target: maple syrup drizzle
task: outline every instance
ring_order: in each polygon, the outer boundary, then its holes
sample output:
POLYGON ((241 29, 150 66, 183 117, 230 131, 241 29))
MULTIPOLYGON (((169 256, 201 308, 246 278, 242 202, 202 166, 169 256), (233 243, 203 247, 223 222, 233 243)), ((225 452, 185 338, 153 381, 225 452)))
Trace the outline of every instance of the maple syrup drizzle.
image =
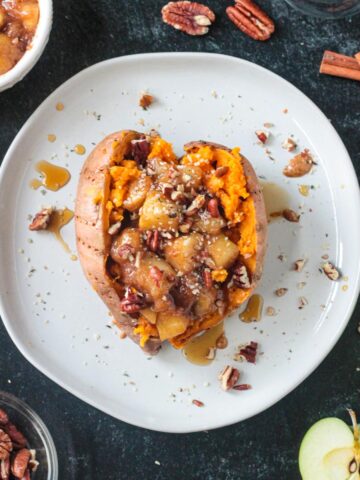
POLYGON ((265 206, 268 222, 274 221, 277 218, 282 217, 282 211, 289 208, 290 201, 290 197, 287 191, 277 184, 270 182, 261 182, 263 194, 264 196, 265 206))
POLYGON ((253 294, 249 299, 246 307, 244 311, 239 314, 240 320, 246 323, 257 322, 261 320, 262 311, 263 305, 263 300, 262 296, 258 294, 253 294))
POLYGON ((43 185, 41 181, 42 180, 36 179, 32 179, 29 183, 30 188, 34 189, 32 190, 37 190, 39 187, 43 185))
POLYGON ((56 140, 56 135, 54 134, 48 134, 48 138, 47 136, 49 142, 52 143, 54 143, 56 140))
POLYGON ((68 253, 72 253, 68 245, 64 240, 61 234, 61 229, 71 221, 75 213, 71 210, 66 208, 62 210, 55 210, 52 215, 50 224, 48 228, 48 231, 52 232, 57 240, 58 240, 64 249, 68 253))
POLYGON ((31 188, 37 189, 40 185, 43 186, 49 190, 56 191, 58 190, 67 184, 71 177, 70 172, 66 168, 54 165, 44 160, 42 160, 35 165, 35 169, 40 173, 42 177, 41 181, 37 179, 33 179, 30 183, 31 188))
POLYGON ((306 197, 309 195, 309 191, 310 189, 309 185, 303 185, 303 184, 298 186, 298 190, 300 194, 306 197))
POLYGON ((79 155, 84 155, 86 153, 86 149, 83 145, 79 144, 76 144, 74 148, 74 152, 79 155))
POLYGON ((224 331, 224 326, 222 321, 221 323, 212 328, 208 330, 202 334, 190 340, 185 346, 183 350, 183 353, 186 359, 190 362, 197 365, 206 365, 210 364, 214 360, 207 357, 211 348, 215 348, 217 339, 222 335, 224 331))

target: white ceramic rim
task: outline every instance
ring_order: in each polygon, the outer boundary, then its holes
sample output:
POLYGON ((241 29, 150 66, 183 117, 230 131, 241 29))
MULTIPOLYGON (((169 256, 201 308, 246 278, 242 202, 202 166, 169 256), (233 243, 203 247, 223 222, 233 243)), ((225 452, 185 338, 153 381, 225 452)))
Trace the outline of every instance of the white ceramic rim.
POLYGON ((52 0, 38 0, 39 4, 40 15, 39 20, 35 34, 33 38, 32 45, 30 49, 26 51, 22 58, 19 61, 11 70, 0 76, 0 92, 9 88, 10 88, 25 77, 38 61, 48 41, 52 25, 53 11, 53 5, 52 0))
MULTIPOLYGON (((59 89, 66 88, 73 80, 85 75, 90 68, 95 70, 113 62, 125 62, 129 60, 136 62, 140 62, 146 58, 152 57, 153 59, 171 57, 189 57, 198 58, 203 57, 211 59, 218 58, 225 58, 234 62, 239 62, 254 68, 271 77, 275 77, 276 81, 281 82, 290 89, 317 112, 320 117, 324 119, 338 142, 339 148, 343 150, 342 159, 344 168, 349 171, 348 186, 352 191, 357 192, 357 196, 354 195, 353 204, 354 211, 360 213, 360 189, 355 171, 348 153, 340 137, 321 110, 304 94, 296 87, 278 75, 263 67, 243 59, 226 55, 210 53, 188 52, 167 52, 160 53, 139 54, 113 58, 88 67, 69 79, 56 89, 44 102, 56 98, 59 89)), ((240 420, 220 421, 210 427, 205 428, 209 430, 224 427, 252 417, 264 411, 274 405, 297 387, 320 365, 336 344, 346 327, 355 307, 360 291, 360 269, 358 269, 357 276, 353 280, 355 287, 353 296, 347 305, 337 331, 332 340, 310 367, 293 383, 289 383, 286 388, 281 390, 260 408, 240 420)), ((32 358, 26 349, 18 340, 9 317, 5 314, 6 310, 5 303, 0 294, 0 315, 9 334, 14 343, 26 359, 37 369, 67 391, 92 406, 120 420, 142 428, 147 428, 139 422, 133 420, 129 422, 126 413, 116 416, 108 409, 103 407, 96 401, 84 394, 80 393, 74 388, 68 387, 62 379, 32 358)), ((31 122, 36 121, 39 115, 39 110, 42 106, 42 103, 26 122, 20 130, 10 146, 0 169, 0 186, 4 179, 4 173, 8 164, 11 160, 12 154, 21 138, 23 130, 29 127, 31 122)), ((168 429, 164 428, 158 429, 154 426, 153 430, 168 433, 189 433, 202 431, 198 428, 177 428, 168 429)), ((354 227, 360 232, 360 214, 353 217, 354 227)))

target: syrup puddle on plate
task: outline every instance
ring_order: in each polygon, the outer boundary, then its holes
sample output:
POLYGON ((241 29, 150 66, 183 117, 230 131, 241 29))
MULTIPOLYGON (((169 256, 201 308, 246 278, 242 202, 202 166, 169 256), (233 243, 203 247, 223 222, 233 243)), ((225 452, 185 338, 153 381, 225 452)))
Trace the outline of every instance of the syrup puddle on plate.
MULTIPOLYGON (((55 237, 60 243, 64 249, 68 253, 72 253, 68 245, 64 240, 61 234, 61 229, 66 225, 72 220, 74 216, 74 212, 71 210, 66 208, 62 210, 55 210, 52 214, 51 221, 48 230, 53 233, 55 237)), ((75 255, 70 257, 75 261, 75 255)))
POLYGON ((253 294, 249 299, 246 308, 239 315, 240 320, 246 323, 257 322, 261 320, 263 304, 263 300, 262 296, 258 294, 253 294))
POLYGON ((35 169, 40 173, 42 178, 41 181, 38 179, 34 179, 30 181, 30 188, 36 189, 43 186, 49 190, 57 191, 61 188, 67 184, 71 177, 70 172, 66 168, 54 165, 44 160, 42 160, 35 165, 35 169))
POLYGON ((271 222, 282 216, 282 211, 289 208, 290 201, 290 197, 288 192, 277 184, 270 182, 261 182, 262 189, 264 197, 265 205, 268 222, 271 222))
POLYGON ((218 339, 224 332, 224 326, 222 322, 200 335, 195 337, 188 342, 183 349, 183 353, 186 359, 193 364, 200 365, 204 366, 209 364, 214 360, 207 358, 210 348, 216 348, 216 343, 218 339))

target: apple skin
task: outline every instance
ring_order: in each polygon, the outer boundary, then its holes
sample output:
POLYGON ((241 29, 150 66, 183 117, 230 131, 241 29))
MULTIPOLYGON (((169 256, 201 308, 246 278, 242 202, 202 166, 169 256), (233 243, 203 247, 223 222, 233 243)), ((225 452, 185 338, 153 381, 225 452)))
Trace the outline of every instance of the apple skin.
POLYGON ((299 468, 303 480, 348 480, 350 474, 344 477, 342 472, 347 472, 342 467, 337 465, 337 460, 341 459, 341 463, 346 462, 349 456, 349 450, 354 448, 354 434, 348 425, 340 419, 334 418, 326 418, 317 422, 308 430, 303 439, 300 447, 299 456, 299 468), (342 452, 338 452, 341 448, 342 452), (326 456, 326 462, 324 461, 326 456))

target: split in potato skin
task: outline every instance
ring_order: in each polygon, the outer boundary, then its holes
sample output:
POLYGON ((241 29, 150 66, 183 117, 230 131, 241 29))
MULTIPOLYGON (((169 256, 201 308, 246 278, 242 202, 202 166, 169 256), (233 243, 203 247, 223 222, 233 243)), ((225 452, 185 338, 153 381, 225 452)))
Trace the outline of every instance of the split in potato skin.
MULTIPOLYGON (((134 138, 128 137, 128 144, 124 146, 124 140, 112 144, 113 153, 108 166, 108 189, 100 203, 106 211, 106 228, 104 234, 108 239, 109 250, 106 261, 106 271, 120 300, 120 309, 132 329, 131 336, 138 340, 141 347, 155 339, 161 342, 168 340, 175 348, 181 348, 192 336, 215 325, 249 296, 261 273, 257 261, 258 234, 256 205, 243 168, 242 158, 238 149, 230 150, 225 147, 201 142, 193 142, 185 147, 185 156, 177 159, 170 144, 158 136, 137 134, 134 138)), ((266 224, 260 230, 265 240, 266 224)))

